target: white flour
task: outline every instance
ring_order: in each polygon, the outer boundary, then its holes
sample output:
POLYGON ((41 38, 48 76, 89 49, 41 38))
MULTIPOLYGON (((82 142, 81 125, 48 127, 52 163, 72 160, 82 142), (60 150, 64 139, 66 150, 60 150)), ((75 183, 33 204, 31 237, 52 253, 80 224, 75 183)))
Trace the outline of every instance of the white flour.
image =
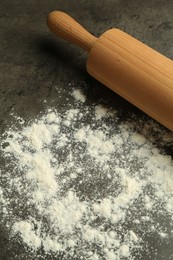
POLYGON ((86 100, 86 98, 83 94, 81 90, 77 89, 75 89, 74 91, 73 89, 72 95, 75 99, 77 101, 85 102, 86 100))
POLYGON ((80 90, 74 90, 72 94, 78 106, 61 113, 51 109, 47 110, 43 115, 24 126, 20 118, 19 123, 21 130, 9 129, 2 138, 3 146, 3 156, 7 162, 6 167, 1 170, 3 177, 0 184, 0 202, 2 206, 2 219, 6 224, 7 230, 12 230, 10 234, 11 239, 21 238, 24 244, 33 250, 33 254, 42 246, 45 252, 45 260, 47 252, 62 259, 82 259, 101 260, 138 259, 142 254, 151 253, 145 238, 151 234, 158 235, 161 240, 171 237, 171 229, 173 225, 173 162, 170 156, 163 155, 161 151, 154 144, 159 139, 162 144, 169 146, 173 141, 173 135, 167 131, 159 129, 155 123, 150 122, 139 129, 138 123, 127 121, 119 124, 117 112, 99 105, 90 108, 83 104, 86 99, 80 90), (89 115, 89 120, 84 118, 89 115), (166 219, 166 224, 162 219, 166 219))

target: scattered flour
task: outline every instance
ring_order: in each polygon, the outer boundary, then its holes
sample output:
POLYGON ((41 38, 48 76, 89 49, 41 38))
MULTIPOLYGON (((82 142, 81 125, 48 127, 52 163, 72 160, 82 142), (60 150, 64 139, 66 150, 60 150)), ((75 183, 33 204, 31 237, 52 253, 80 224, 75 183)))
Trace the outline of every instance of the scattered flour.
POLYGON ((108 111, 108 109, 100 105, 99 105, 95 107, 95 116, 97 120, 103 118, 101 117, 105 117, 107 115, 108 111))
POLYGON ((86 100, 86 98, 83 94, 81 90, 77 89, 75 89, 74 91, 73 89, 72 95, 75 99, 76 100, 84 103, 86 100))
POLYGON ((41 240, 39 236, 35 233, 33 224, 30 223, 26 221, 21 221, 19 222, 15 222, 13 226, 13 229, 14 233, 18 233, 19 232, 24 243, 26 243, 28 246, 36 248, 36 249, 41 247, 41 240))
POLYGON ((99 120, 105 117, 114 116, 115 116, 116 112, 115 110, 111 110, 101 105, 97 105, 96 107, 95 105, 95 116, 96 120, 99 120))
MULTIPOLYGON (((93 107, 84 106, 85 97, 80 90, 76 89, 72 94, 76 101, 81 102, 79 106, 68 109, 63 113, 54 109, 49 109, 41 116, 29 123, 24 122, 19 117, 18 122, 21 130, 15 129, 9 129, 2 137, 2 147, 1 151, 6 162, 5 167, 1 167, 0 172, 3 177, 0 181, 0 201, 2 217, 0 221, 4 221, 12 241, 16 239, 23 242, 26 246, 30 248, 33 259, 37 251, 42 247, 45 253, 45 260, 47 254, 51 254, 54 259, 63 259, 118 260, 122 259, 137 260, 143 255, 149 255, 153 250, 146 238, 152 234, 162 243, 167 239, 172 237, 173 225, 173 162, 171 157, 166 155, 157 147, 158 137, 163 146, 170 147, 173 141, 172 134, 150 122, 140 128, 138 122, 128 122, 120 123, 117 113, 100 105, 93 107), (89 121, 82 120, 86 115, 90 116, 89 121), (107 123, 103 122, 106 117, 107 123)), ((155 255, 153 259, 157 259, 157 250, 158 244, 154 251, 155 255)))

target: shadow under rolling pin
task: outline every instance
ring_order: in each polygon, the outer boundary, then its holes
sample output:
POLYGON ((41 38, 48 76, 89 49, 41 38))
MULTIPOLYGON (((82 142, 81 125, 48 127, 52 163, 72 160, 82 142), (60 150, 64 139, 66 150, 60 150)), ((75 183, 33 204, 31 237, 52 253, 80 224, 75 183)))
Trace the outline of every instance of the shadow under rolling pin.
POLYGON ((167 58, 151 48, 122 31, 118 29, 110 29, 104 33, 98 38, 92 35, 72 18, 63 12, 55 11, 48 15, 47 23, 50 30, 60 37, 81 47, 89 53, 87 61, 87 70, 89 74, 140 109, 153 118, 171 130, 173 130, 173 61, 167 58))

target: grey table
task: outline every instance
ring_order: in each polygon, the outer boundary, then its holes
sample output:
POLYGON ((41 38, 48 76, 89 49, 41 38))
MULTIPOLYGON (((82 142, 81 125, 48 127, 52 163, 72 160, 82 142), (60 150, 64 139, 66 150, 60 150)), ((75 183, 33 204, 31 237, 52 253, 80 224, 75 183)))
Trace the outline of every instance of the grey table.
MULTIPOLYGON (((70 14, 89 30, 89 31, 98 36, 110 27, 117 27, 127 32, 170 58, 173 58, 173 0, 163 0, 98 0, 94 1, 82 0, 78 1, 74 0, 36 0, 20 0, 12 1, 8 0, 0 1, 0 3, 0 133, 2 133, 7 125, 13 124, 12 119, 9 114, 12 110, 20 116, 27 120, 35 116, 47 106, 64 106, 63 98, 69 96, 70 86, 67 84, 72 81, 77 85, 81 86, 81 82, 85 82, 85 89, 87 93, 92 93, 91 97, 96 102, 104 98, 104 102, 114 105, 116 99, 116 106, 126 111, 132 111, 143 116, 143 113, 139 111, 127 102, 90 77, 86 72, 85 68, 86 54, 77 47, 55 38, 47 28, 46 23, 46 17, 48 12, 54 10, 61 10, 70 14), (64 90, 61 99, 55 86, 64 90), (47 104, 43 103, 46 98, 47 104)), ((17 259, 29 259, 23 247, 18 243, 11 242, 5 229, 1 224, 0 229, 0 259, 4 260, 17 259)), ((164 247, 163 252, 158 259, 168 259, 164 257, 164 247)))

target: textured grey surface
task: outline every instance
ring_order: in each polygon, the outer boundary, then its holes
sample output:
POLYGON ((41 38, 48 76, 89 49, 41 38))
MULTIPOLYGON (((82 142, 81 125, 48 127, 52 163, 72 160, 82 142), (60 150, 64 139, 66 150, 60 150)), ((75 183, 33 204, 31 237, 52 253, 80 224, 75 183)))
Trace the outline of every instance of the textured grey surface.
MULTIPOLYGON (((48 12, 54 10, 61 10, 67 12, 75 18, 91 32, 98 36, 106 30, 112 27, 117 27, 125 31, 169 57, 173 59, 173 0, 167 0, 163 1, 155 0, 97 0, 95 1, 83 0, 78 1, 74 0, 67 1, 63 0, 31 0, 1 1, 0 2, 0 112, 0 134, 12 123, 12 117, 9 115, 12 111, 28 120, 36 115, 43 110, 45 106, 65 107, 68 97, 70 103, 70 82, 79 86, 83 86, 88 99, 97 102, 109 103, 113 106, 119 107, 125 111, 124 116, 130 111, 143 116, 143 113, 138 110, 94 80, 87 74, 85 68, 86 54, 77 47, 67 43, 53 36, 46 27, 46 17, 48 12), (60 97, 58 89, 62 92, 60 97), (47 103, 43 102, 46 98, 47 103)), ((0 226, 0 260, 19 259, 31 259, 25 253, 25 251, 19 243, 10 242, 3 226, 0 226)), ((171 248, 165 245, 160 249, 160 256, 156 259, 171 259, 171 248)), ((151 238, 151 243, 153 247, 158 242, 151 238)), ((155 259, 157 258, 146 256, 141 259, 155 259)))

